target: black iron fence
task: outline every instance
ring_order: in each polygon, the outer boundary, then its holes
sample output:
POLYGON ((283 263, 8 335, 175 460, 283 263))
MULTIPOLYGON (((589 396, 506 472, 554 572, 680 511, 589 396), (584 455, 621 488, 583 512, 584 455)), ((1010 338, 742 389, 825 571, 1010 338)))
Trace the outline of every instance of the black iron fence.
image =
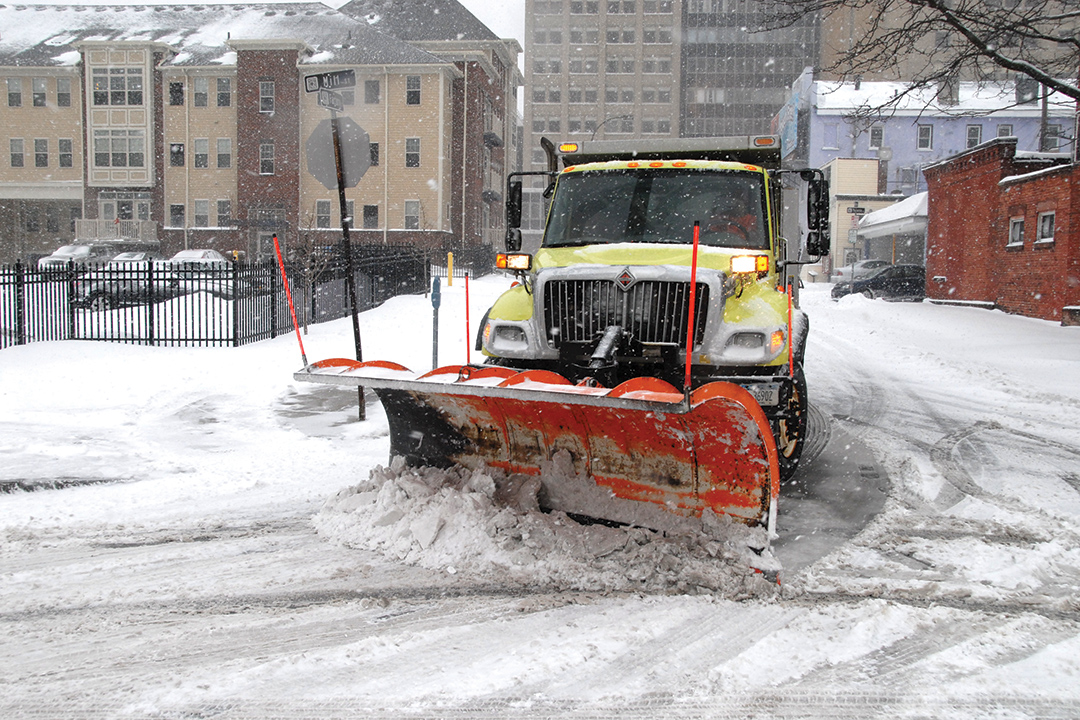
MULTIPOLYGON (((160 262, 113 263, 97 266, 42 270, 28 265, 0 266, 0 348, 38 341, 77 339, 156 345, 239 346, 293 331, 293 325, 279 266, 274 263, 189 263, 180 265, 160 262)), ((423 293, 430 287, 431 271, 428 253, 414 248, 389 246, 356 246, 353 261, 359 310, 369 309, 399 294, 423 293)), ((350 312, 343 258, 329 258, 322 262, 295 263, 285 266, 300 324, 321 322, 346 316, 350 312)))

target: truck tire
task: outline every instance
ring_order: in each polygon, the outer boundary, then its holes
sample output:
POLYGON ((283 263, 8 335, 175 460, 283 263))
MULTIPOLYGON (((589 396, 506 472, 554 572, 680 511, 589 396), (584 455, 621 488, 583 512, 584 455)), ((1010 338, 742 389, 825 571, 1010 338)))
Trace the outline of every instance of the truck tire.
POLYGON ((808 412, 807 388, 802 363, 798 362, 794 367, 792 390, 777 417, 772 420, 772 426, 777 448, 780 477, 782 481, 790 479, 797 469, 806 439, 808 412))

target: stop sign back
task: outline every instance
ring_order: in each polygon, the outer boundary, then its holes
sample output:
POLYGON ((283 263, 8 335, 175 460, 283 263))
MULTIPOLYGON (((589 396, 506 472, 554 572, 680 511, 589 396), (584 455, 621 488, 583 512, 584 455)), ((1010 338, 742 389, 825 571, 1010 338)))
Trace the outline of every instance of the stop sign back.
POLYGON ((334 152, 332 129, 331 123, 337 121, 341 155, 343 187, 355 187, 370 166, 370 141, 369 134, 349 117, 341 117, 334 120, 326 119, 319 123, 306 143, 307 166, 309 173, 328 189, 333 190, 337 188, 337 173, 334 152))

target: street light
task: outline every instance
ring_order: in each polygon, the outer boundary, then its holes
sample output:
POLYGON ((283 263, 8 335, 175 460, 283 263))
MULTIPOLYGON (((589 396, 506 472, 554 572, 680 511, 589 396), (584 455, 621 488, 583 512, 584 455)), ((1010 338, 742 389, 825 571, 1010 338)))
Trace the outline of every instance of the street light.
POLYGON ((607 123, 613 120, 633 119, 633 115, 621 115, 615 116, 608 117, 599 123, 593 131, 590 140, 595 139, 596 134, 600 128, 604 126, 607 123))

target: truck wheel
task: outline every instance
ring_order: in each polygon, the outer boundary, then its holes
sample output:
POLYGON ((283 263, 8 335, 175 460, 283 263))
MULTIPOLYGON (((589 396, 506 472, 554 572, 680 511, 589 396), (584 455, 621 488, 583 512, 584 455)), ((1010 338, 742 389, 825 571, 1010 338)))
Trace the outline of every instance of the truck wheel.
POLYGON ((794 368, 792 390, 783 409, 782 416, 773 419, 773 429, 777 447, 780 479, 787 480, 795 473, 805 442, 808 414, 807 389, 802 363, 797 363, 794 368))

